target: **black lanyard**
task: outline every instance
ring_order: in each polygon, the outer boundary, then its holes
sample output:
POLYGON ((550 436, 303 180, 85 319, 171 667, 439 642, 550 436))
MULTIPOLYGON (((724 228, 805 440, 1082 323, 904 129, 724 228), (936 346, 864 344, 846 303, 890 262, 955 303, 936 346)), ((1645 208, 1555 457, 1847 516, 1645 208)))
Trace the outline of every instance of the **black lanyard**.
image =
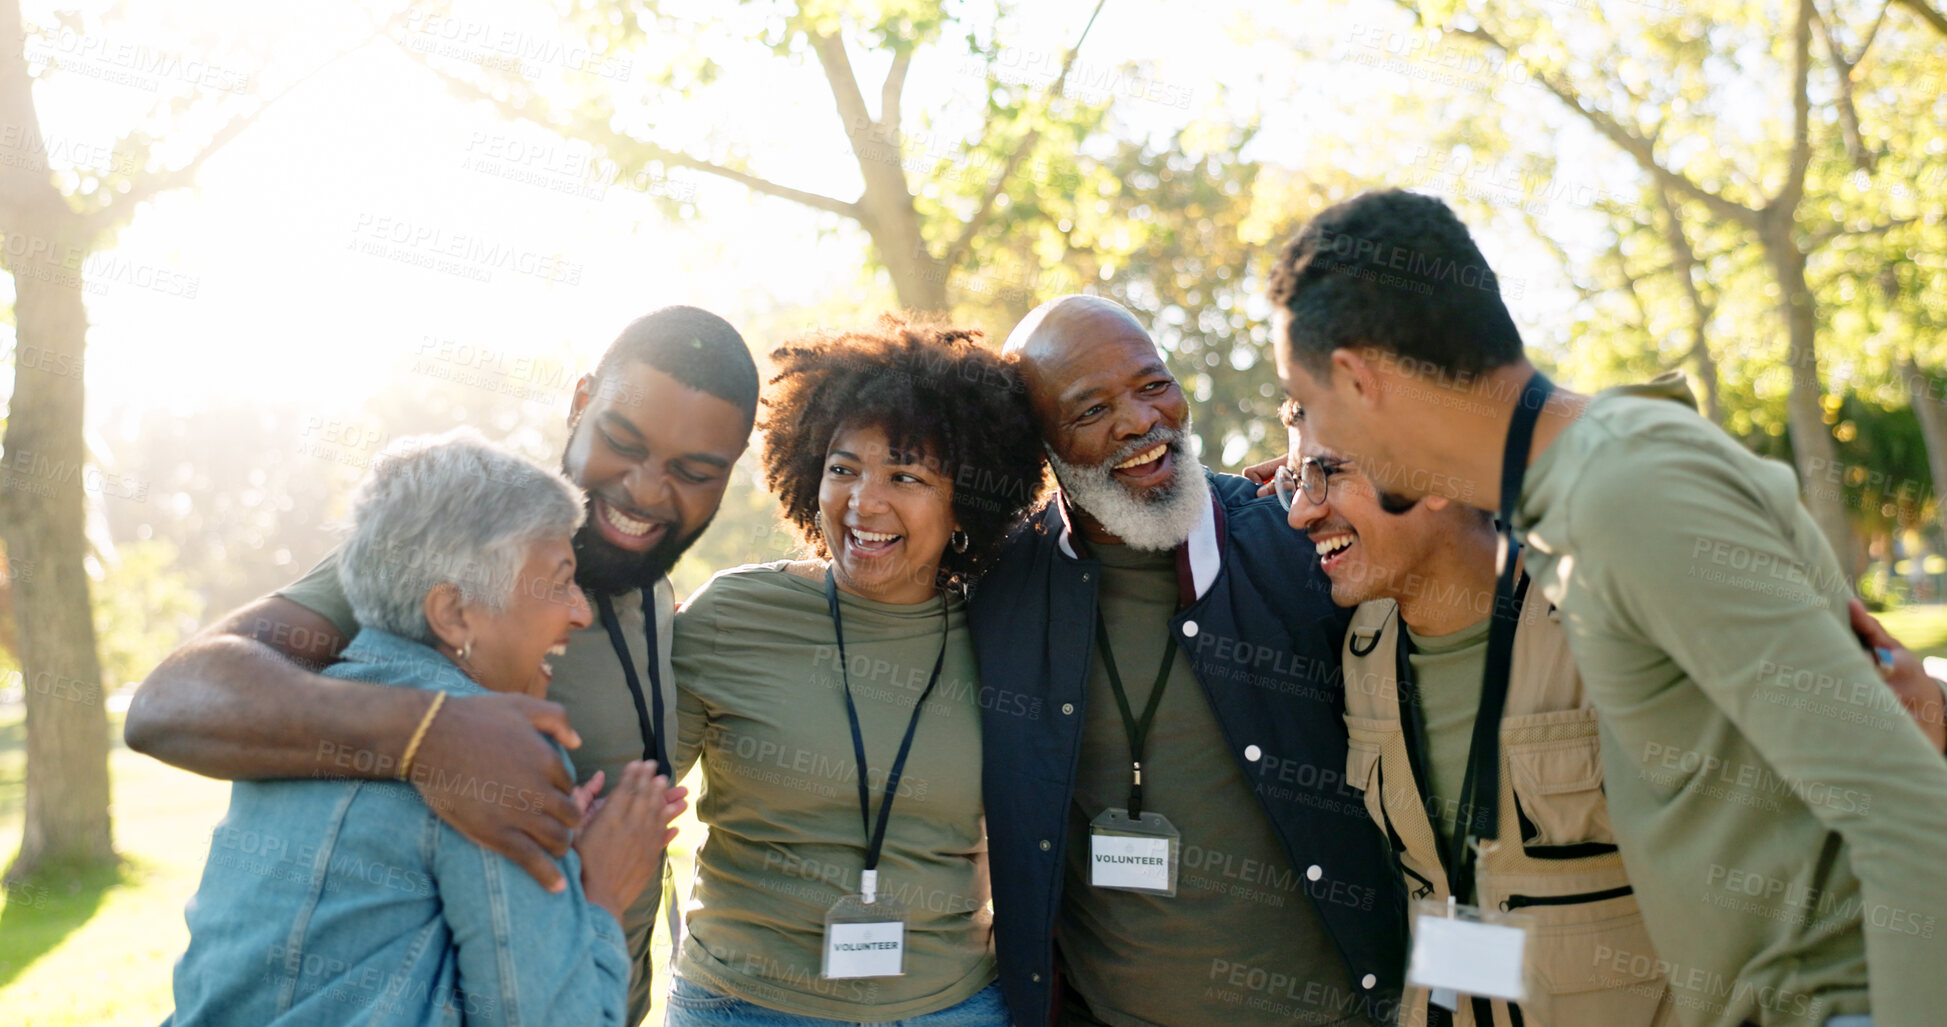
POLYGON ((850 687, 838 594, 832 569, 827 568, 825 590, 837 644, 846 705, 857 766, 858 788, 862 822, 868 837, 864 871, 876 872, 889 821, 889 816, 925 703, 940 679, 947 647, 949 624, 946 597, 941 594, 942 640, 928 684, 916 703, 895 760, 888 772, 876 825, 871 819, 866 755, 861 727, 850 687))
POLYGON ((595 598, 600 617, 620 662, 632 697, 644 743, 643 759, 657 761, 658 773, 674 776, 675 769, 669 760, 664 737, 665 709, 660 677, 656 597, 652 590, 641 589, 647 649, 647 668, 651 679, 652 697, 647 702, 626 643, 621 625, 608 595, 596 592, 595 598))
POLYGON ((1500 566, 1494 597, 1482 689, 1459 806, 1460 815, 1449 848, 1450 887, 1458 903, 1471 904, 1475 893, 1474 869, 1478 851, 1474 841, 1496 839, 1499 825, 1499 730, 1508 691, 1515 630, 1518 625, 1521 590, 1516 590, 1518 544, 1511 524, 1523 484, 1536 420, 1555 386, 1537 370, 1525 384, 1512 417, 1504 447, 1499 502, 1500 566))
MULTIPOLYGON (((1394 619, 1397 624, 1396 667, 1397 696, 1403 739, 1415 788, 1424 810, 1431 785, 1425 765, 1426 753, 1430 747, 1425 731, 1423 708, 1411 662, 1415 650, 1403 620, 1395 612, 1394 619)), ((1437 817, 1428 817, 1436 836, 1436 849, 1443 864, 1448 855, 1437 817)))
MULTIPOLYGON (((1431 783, 1425 763, 1431 747, 1426 733, 1424 709, 1411 658, 1417 651, 1403 622, 1395 614, 1398 627, 1396 674, 1400 719, 1409 765, 1423 808, 1431 783)), ((1428 821, 1436 836, 1436 850, 1444 871, 1451 875, 1449 840, 1436 816, 1429 814, 1428 821)), ((1530 581, 1524 572, 1516 584, 1514 606, 1517 611, 1522 608, 1530 581)), ((1472 765, 1474 753, 1470 750, 1467 764, 1472 765)), ((1461 817, 1456 815, 1456 828, 1460 827, 1461 817)))
POLYGON ((1128 803, 1128 814, 1133 821, 1142 817, 1142 767, 1147 737, 1164 692, 1177 649, 1174 639, 1164 638, 1165 652, 1140 721, 1134 717, 1116 665, 1105 623, 1099 611, 1096 620, 1097 641, 1103 656, 1103 661, 1128 739, 1132 763, 1132 782, 1128 803))

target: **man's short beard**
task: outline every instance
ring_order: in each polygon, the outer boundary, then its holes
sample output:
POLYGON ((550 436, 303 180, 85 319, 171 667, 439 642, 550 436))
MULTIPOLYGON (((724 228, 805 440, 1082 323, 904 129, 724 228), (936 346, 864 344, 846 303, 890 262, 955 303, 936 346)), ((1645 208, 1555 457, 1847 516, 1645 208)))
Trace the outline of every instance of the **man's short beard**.
POLYGON ((1050 464, 1067 500, 1096 519, 1105 530, 1121 539, 1123 543, 1142 550, 1169 551, 1184 543, 1206 514, 1211 499, 1203 468, 1193 453, 1188 423, 1181 430, 1159 427, 1097 465, 1081 466, 1066 463, 1049 448, 1050 464), (1167 444, 1173 457, 1173 479, 1140 496, 1114 478, 1113 466, 1162 442, 1167 444))
POLYGON ((651 588, 666 575, 709 526, 708 519, 695 531, 685 536, 677 536, 673 526, 666 538, 645 552, 635 553, 622 550, 600 536, 594 520, 596 514, 591 505, 585 521, 572 540, 577 560, 575 582, 587 591, 614 596, 636 589, 651 588))
MULTIPOLYGON (((687 536, 679 535, 676 524, 671 522, 663 540, 649 550, 638 553, 621 549, 602 537, 595 520, 599 515, 594 506, 595 494, 584 489, 584 521, 573 537, 572 546, 576 556, 575 582, 586 591, 613 596, 637 589, 653 588, 673 567, 709 526, 715 513, 687 536)), ((579 485, 579 479, 569 465, 565 450, 561 463, 562 474, 579 485)), ((573 436, 583 428, 578 419, 572 427, 569 449, 574 448, 573 436)))

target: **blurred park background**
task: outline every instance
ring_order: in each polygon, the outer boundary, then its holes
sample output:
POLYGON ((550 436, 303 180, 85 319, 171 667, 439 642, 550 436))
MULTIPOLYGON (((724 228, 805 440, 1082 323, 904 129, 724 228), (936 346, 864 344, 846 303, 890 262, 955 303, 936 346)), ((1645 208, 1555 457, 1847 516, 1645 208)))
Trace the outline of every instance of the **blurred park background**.
MULTIPOLYGON (((1083 290, 1115 297, 1149 322, 1192 398, 1204 461, 1233 471, 1279 446, 1262 277, 1276 246, 1320 208, 1369 187, 1403 186, 1447 198, 1475 230, 1531 348, 1559 381, 1587 390, 1686 369, 1708 416, 1757 451, 1796 463, 1806 500, 1869 600, 1916 649, 1947 656, 1940 483, 1947 475, 1947 19, 1938 0, 1284 0, 956 2, 537 0, 360 4, 0 0, 0 545, 0 858, 11 861, 0 911, 0 1021, 35 1024, 155 1023, 167 1012, 170 965, 187 939, 181 917, 228 789, 129 753, 118 742, 127 692, 162 655, 212 617, 296 577, 328 548, 365 463, 393 437, 471 423, 543 461, 558 459, 572 385, 628 319, 668 303, 697 304, 730 318, 760 355, 804 328, 862 320, 889 306, 944 313, 999 337, 1043 298, 1083 290)), ((786 555, 792 547, 748 458, 714 526, 675 574, 680 594, 719 568, 786 555)))

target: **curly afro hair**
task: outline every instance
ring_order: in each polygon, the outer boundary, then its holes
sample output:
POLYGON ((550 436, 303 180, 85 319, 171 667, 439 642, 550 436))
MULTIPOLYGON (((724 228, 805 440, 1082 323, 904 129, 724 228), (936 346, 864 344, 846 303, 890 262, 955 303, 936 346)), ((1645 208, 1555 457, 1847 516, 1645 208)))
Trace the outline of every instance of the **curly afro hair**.
POLYGON ((940 564, 941 585, 965 590, 996 557, 1006 535, 1041 493, 1044 469, 1043 446, 1020 376, 1010 364, 981 346, 981 331, 917 322, 889 312, 867 329, 809 333, 771 352, 776 372, 763 399, 766 484, 781 497, 784 515, 821 559, 831 555, 819 527, 819 492, 829 445, 840 430, 876 426, 898 450, 923 452, 952 484, 951 505, 969 542, 964 553, 947 546, 940 564))

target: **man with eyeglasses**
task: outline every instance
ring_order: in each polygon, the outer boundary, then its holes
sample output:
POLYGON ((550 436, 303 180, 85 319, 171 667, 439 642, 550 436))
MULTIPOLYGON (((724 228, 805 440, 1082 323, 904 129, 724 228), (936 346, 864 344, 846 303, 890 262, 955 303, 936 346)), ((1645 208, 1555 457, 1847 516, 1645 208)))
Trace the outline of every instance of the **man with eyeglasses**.
MULTIPOLYGON (((1320 446, 1356 456, 1375 479, 1379 507, 1395 512, 1436 495, 1499 513, 1505 552, 1520 542, 1534 587, 1558 607, 1579 674, 1600 716, 1602 790, 1616 839, 1684 1022, 1695 1027, 1937 1024, 1947 995, 1947 900, 1938 884, 1947 849, 1947 767, 1942 761, 1941 689, 1853 598, 1841 562, 1801 502, 1792 470, 1756 456, 1698 415, 1680 378, 1586 395, 1556 389, 1529 361, 1485 258, 1453 212, 1437 199, 1394 190, 1366 193, 1321 212, 1282 252, 1269 277, 1277 373, 1320 446)), ((1498 789, 1463 787, 1464 841, 1502 847, 1516 840, 1469 806, 1498 801, 1498 789)), ((1497 601, 1482 698, 1507 688, 1507 607, 1497 601)), ((1612 950, 1583 957, 1613 969, 1648 957, 1612 950)), ((1503 560, 1495 594, 1513 596, 1517 564, 1503 560)), ((1468 927, 1438 925, 1447 939, 1487 937, 1468 927)))
MULTIPOLYGON (((1344 648, 1345 717, 1350 740, 1346 781, 1364 791, 1366 810, 1390 840, 1411 897, 1443 902, 1452 894, 1449 864, 1481 694, 1496 573, 1497 536, 1491 515, 1433 494, 1394 514, 1380 508, 1374 480, 1357 463, 1305 437, 1302 409, 1287 400, 1281 413, 1290 435, 1290 456, 1270 484, 1288 513, 1288 523, 1317 549, 1336 604, 1356 608, 1344 648)), ((1600 780, 1596 716, 1567 648, 1557 612, 1522 576, 1517 587, 1519 622, 1498 753, 1500 843, 1482 856, 1473 874, 1482 907, 1523 911, 1554 937, 1574 935, 1582 944, 1538 946, 1542 987, 1518 1003, 1409 988, 1402 1010, 1401 1024, 1452 1025, 1571 1024, 1580 1027, 1645 1027, 1675 1022, 1662 968, 1653 957, 1612 970, 1588 959, 1589 946, 1648 955, 1653 952, 1613 836, 1600 780)))

